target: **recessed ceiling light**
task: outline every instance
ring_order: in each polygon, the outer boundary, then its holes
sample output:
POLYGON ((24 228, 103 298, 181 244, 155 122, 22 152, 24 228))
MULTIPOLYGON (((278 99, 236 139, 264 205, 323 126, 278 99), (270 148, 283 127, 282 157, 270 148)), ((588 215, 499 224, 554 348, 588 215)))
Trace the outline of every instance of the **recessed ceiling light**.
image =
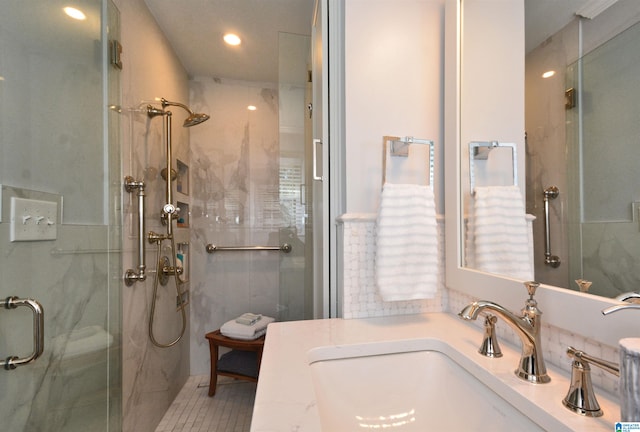
POLYGON ((551 70, 546 72, 545 71, 542 75, 542 78, 549 78, 555 75, 555 71, 551 70))
POLYGON ((86 16, 83 12, 78 9, 71 7, 68 6, 63 8, 64 12, 70 17, 77 20, 85 20, 86 16))
POLYGON ((223 38, 226 43, 230 45, 236 46, 241 44, 241 40, 240 37, 234 34, 230 33, 226 34, 225 34, 223 38))
POLYGON ((253 105, 249 105, 247 108, 248 110, 253 111, 257 110, 257 107, 253 105))

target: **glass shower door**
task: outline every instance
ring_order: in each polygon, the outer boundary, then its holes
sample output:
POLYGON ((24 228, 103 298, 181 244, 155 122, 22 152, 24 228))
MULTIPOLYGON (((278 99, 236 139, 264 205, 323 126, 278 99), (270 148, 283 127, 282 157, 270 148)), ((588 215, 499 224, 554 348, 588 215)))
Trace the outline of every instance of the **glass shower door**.
POLYGON ((292 247, 290 253, 280 254, 278 319, 284 321, 314 318, 314 284, 313 279, 314 259, 317 249, 314 245, 313 230, 315 222, 313 218, 314 198, 314 187, 312 177, 312 151, 311 118, 313 108, 311 102, 311 86, 309 70, 309 57, 310 37, 296 34, 279 33, 279 125, 280 151, 279 200, 284 218, 279 233, 280 244, 288 243, 292 247))
MULTIPOLYGON (((108 66, 108 40, 114 38, 118 29, 118 13, 115 7, 100 0, 85 0, 75 3, 84 16, 77 19, 65 14, 62 2, 49 0, 4 1, 0 18, 0 261, 0 302, 6 305, 6 298, 35 299, 44 309, 42 355, 31 363, 0 371, 0 429, 10 431, 120 431, 120 354, 119 288, 120 284, 120 152, 117 137, 118 71, 108 66)), ((0 310, 0 358, 27 356, 34 348, 34 315, 26 306, 0 310)))

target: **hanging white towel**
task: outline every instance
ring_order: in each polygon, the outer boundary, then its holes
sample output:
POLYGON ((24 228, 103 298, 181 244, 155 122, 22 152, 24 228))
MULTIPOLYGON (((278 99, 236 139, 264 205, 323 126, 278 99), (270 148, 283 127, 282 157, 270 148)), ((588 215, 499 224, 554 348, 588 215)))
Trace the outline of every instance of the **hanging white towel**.
POLYGON ((383 188, 377 222, 376 243, 376 275, 379 292, 384 301, 396 301, 433 298, 437 292, 439 261, 439 252, 434 197, 431 187, 411 184, 394 184, 386 183, 383 188))
POLYGON ((235 319, 228 321, 221 326, 220 331, 224 336, 236 339, 251 340, 259 338, 266 333, 267 325, 275 321, 274 317, 262 316, 259 320, 255 321, 253 325, 249 325, 238 323, 235 319))
POLYGON ((533 272, 530 256, 530 239, 522 195, 518 186, 493 186, 489 187, 475 187, 474 212, 469 223, 468 246, 467 265, 479 270, 525 280, 533 280, 533 272))

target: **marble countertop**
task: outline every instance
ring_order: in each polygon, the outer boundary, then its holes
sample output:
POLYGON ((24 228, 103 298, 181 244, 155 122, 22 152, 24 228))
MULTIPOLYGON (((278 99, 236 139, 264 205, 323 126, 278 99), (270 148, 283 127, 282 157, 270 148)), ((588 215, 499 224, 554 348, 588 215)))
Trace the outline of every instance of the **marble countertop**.
POLYGON ((596 389, 597 398, 605 414, 599 418, 588 418, 572 413, 563 406, 561 402, 569 388, 569 375, 546 364, 552 381, 547 384, 532 384, 517 378, 513 372, 517 367, 520 356, 520 349, 501 342, 503 357, 498 359, 487 358, 477 353, 483 334, 475 327, 450 314, 440 313, 425 314, 350 320, 332 319, 274 323, 269 325, 259 378, 251 428, 251 432, 282 431, 321 431, 309 361, 309 350, 319 347, 374 343, 430 338, 443 341, 462 354, 472 360, 470 373, 476 377, 491 376, 489 387, 548 431, 613 431, 613 425, 620 418, 619 405, 607 395, 596 389))

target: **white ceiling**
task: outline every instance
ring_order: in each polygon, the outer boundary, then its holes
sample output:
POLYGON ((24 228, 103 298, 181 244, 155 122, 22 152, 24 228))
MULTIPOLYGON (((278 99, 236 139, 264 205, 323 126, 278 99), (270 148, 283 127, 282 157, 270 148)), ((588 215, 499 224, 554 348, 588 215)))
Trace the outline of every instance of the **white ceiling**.
POLYGON ((525 18, 526 40, 526 53, 539 45, 549 37, 560 30, 570 22, 575 17, 575 13, 587 4, 606 3, 610 3, 610 0, 525 0, 525 18))
MULTIPOLYGON (((263 82, 278 82, 278 36, 280 32, 309 35, 312 23, 314 0, 144 0, 148 6, 188 72, 192 76, 205 76, 263 82), (221 37, 227 32, 235 32, 243 38, 242 46, 236 48, 225 46, 221 37)), ((527 52, 561 29, 574 18, 575 12, 588 3, 606 3, 612 0, 525 0, 526 42, 527 52)))
POLYGON ((278 82, 278 36, 280 32, 304 35, 310 35, 313 15, 314 0, 144 0, 180 59, 190 76, 207 76, 259 82, 278 82), (238 47, 230 47, 223 42, 222 37, 227 32, 237 33, 242 39, 242 44, 238 47))

